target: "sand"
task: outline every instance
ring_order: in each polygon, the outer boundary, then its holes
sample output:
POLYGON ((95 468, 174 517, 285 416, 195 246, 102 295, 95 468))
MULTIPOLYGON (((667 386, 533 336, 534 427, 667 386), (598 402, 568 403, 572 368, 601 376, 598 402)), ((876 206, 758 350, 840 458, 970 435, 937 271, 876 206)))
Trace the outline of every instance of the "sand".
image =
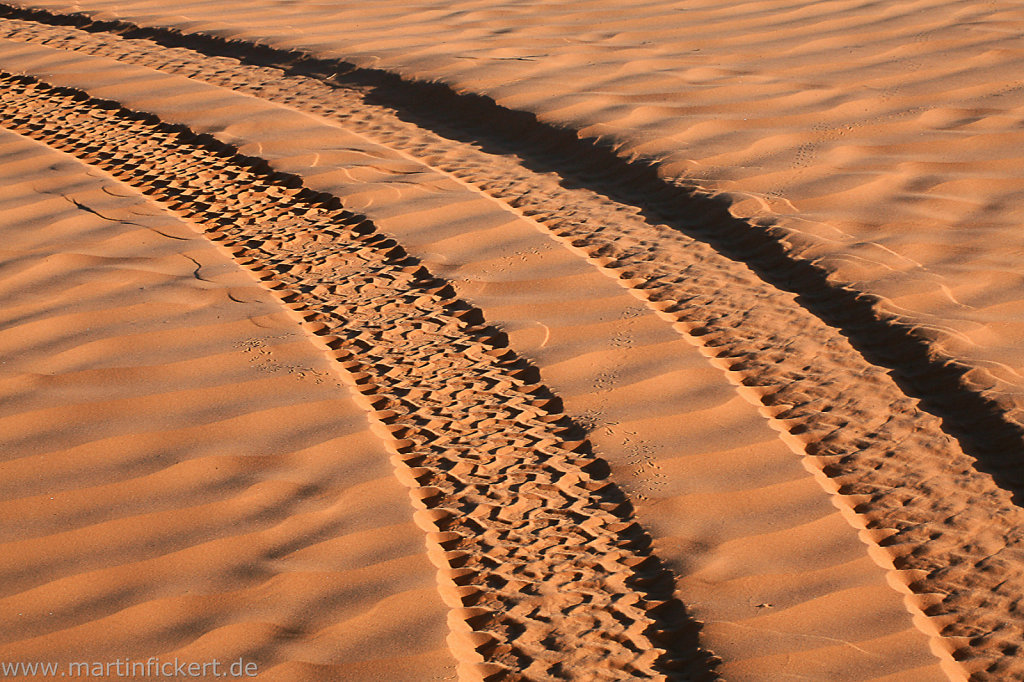
POLYGON ((609 4, 364 4, 270 4, 38 3, 0 20, 1 222, 2 327, 4 584, 0 661, 251 661, 266 679, 797 679, 840 680, 1014 679, 1024 672, 1017 600, 1024 583, 1016 453, 1020 452, 1016 196, 1015 9, 990 3, 638 3, 628 14, 609 4))
POLYGON ((1 141, 4 220, 4 469, 3 652, 8 661, 141 661, 151 657, 254 662, 265 675, 290 678, 359 677, 370 668, 383 679, 423 679, 429 669, 440 679, 451 668, 444 643, 444 608, 404 491, 393 476, 382 448, 326 361, 280 306, 225 254, 189 226, 107 175, 23 137, 5 132, 1 141))

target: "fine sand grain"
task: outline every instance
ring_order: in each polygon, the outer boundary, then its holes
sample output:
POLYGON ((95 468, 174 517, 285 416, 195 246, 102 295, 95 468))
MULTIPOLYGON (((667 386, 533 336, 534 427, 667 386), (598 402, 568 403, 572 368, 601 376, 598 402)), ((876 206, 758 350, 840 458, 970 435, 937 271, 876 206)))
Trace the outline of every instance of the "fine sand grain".
POLYGON ((641 3, 512 4, 178 3, 33 3, 45 13, 0 6, 0 231, 3 458, 4 584, 0 661, 252 660, 266 679, 629 679, 1002 680, 1024 676, 1019 596, 1024 585, 1024 514, 1014 500, 1022 395, 1015 300, 1016 209, 1014 51, 1006 35, 1023 18, 995 3, 641 3))

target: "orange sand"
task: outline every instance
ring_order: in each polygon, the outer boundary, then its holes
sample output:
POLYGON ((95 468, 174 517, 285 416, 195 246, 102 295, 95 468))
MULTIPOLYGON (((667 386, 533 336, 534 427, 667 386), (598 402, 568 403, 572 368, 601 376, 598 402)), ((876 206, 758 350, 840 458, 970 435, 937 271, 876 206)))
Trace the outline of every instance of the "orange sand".
MULTIPOLYGON (((672 230, 651 209, 576 177, 555 147, 541 161, 498 149, 452 112, 447 140, 397 105, 284 77, 218 57, 123 40, 102 24, 92 33, 0 19, 0 70, 81 92, 80 121, 50 117, 65 132, 49 137, 18 116, 50 115, 10 95, 0 148, 2 351, 4 580, 0 661, 146 659, 253 660, 267 679, 606 679, 865 680, 1012 679, 1024 669, 1015 643, 1024 632, 1014 605, 1024 580, 1024 513, 1013 500, 1015 473, 991 470, 1021 443, 999 441, 999 460, 986 453, 983 434, 942 431, 958 404, 896 360, 893 374, 861 347, 863 334, 790 292, 760 260, 672 230), (228 235, 239 220, 217 220, 179 203, 144 162, 112 179, 109 154, 54 151, 104 111, 101 99, 218 141, 272 169, 282 205, 302 186, 365 218, 416 266, 450 283, 451 293, 396 290, 349 319, 377 321, 414 303, 425 340, 449 313, 461 320, 458 364, 387 365, 355 322, 345 322, 342 289, 364 266, 312 247, 288 216, 252 219, 310 266, 271 261, 259 241, 228 235), (496 464, 518 448, 544 453, 556 473, 533 488, 496 464), (538 499, 592 537, 537 523, 529 506, 538 499), (545 398, 498 415, 506 391, 545 398), (686 609, 683 624, 657 605, 668 596, 686 609), (435 387, 465 378, 470 388, 450 399, 435 387), (605 464, 624 504, 598 482, 605 464), (453 428, 482 434, 480 443, 452 440, 453 428), (501 531, 502 508, 526 525, 501 531), (478 317, 508 339, 479 336, 478 317), (489 366, 511 350, 519 364, 489 366), (581 426, 590 445, 567 443, 581 426), (411 380, 427 388, 397 395, 411 380)), ((96 0, 22 5, 232 40, 242 58, 252 42, 449 86, 611 145, 621 157, 653 160, 662 179, 728 200, 732 216, 775 227, 787 262, 810 262, 874 302, 872 323, 899 322, 937 358, 970 368, 961 390, 997 404, 1002 424, 1018 424, 1023 397, 1017 224, 1023 185, 1015 169, 1024 92, 1016 82, 1021 11, 1005 2, 870 3, 692 2, 533 4, 427 3, 166 3, 96 0)))

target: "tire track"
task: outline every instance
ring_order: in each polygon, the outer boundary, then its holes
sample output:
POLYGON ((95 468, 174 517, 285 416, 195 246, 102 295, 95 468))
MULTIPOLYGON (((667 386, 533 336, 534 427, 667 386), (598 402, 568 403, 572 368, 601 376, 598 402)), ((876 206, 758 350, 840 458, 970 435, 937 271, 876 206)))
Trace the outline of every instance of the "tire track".
MULTIPOLYGON (((943 422, 906 395, 883 368, 870 363, 844 337, 802 306, 822 306, 850 319, 828 290, 809 303, 766 283, 755 272, 638 209, 588 190, 564 188, 557 179, 531 172, 515 161, 418 129, 387 109, 367 106, 367 96, 356 90, 334 88, 316 79, 209 57, 184 50, 168 51, 142 41, 124 41, 17 23, 12 36, 77 49, 183 74, 333 118, 365 136, 402 151, 499 200, 533 220, 637 294, 725 371, 743 396, 759 408, 829 491, 837 494, 879 562, 897 570, 895 581, 912 593, 907 599, 910 609, 933 617, 918 626, 947 637, 936 646, 950 648, 979 679, 1024 673, 1024 662, 1015 644, 1024 634, 1024 623, 1013 606, 1023 585, 1021 510, 943 430, 943 422)), ((754 263, 777 256, 754 240, 732 247, 754 263)), ((943 396, 942 379, 929 393, 943 396)))
POLYGON ((0 432, 0 661, 49 661, 65 670, 75 661, 141 660, 171 654, 185 660, 249 658, 265 680, 454 680, 456 663, 447 648, 447 608, 441 600, 421 529, 413 523, 407 490, 396 481, 388 455, 326 356, 271 294, 203 234, 109 174, 29 138, 0 128, 0 240, 5 244, 0 259, 0 432), (192 278, 193 259, 201 264, 205 283, 192 278), (367 601, 352 594, 353 585, 378 597, 367 601), (414 640, 394 641, 402 631, 415 632, 414 640))
MULTIPOLYGON (((743 221, 732 217, 725 201, 709 197, 659 176, 656 161, 621 158, 614 148, 596 139, 579 139, 575 132, 544 123, 529 113, 507 109, 485 96, 455 92, 443 84, 411 81, 387 71, 360 67, 346 61, 199 32, 184 33, 177 29, 135 24, 126 20, 95 20, 86 13, 53 11, 0 3, 0 16, 38 22, 50 28, 69 26, 107 38, 117 36, 155 42, 164 47, 181 49, 173 65, 180 73, 208 71, 183 54, 186 50, 217 58, 273 68, 277 78, 264 78, 251 91, 258 97, 274 98, 285 90, 284 101, 322 115, 361 118, 368 106, 380 114, 398 112, 399 117, 440 135, 446 143, 459 142, 488 151, 492 162, 503 156, 518 156, 518 163, 540 174, 555 172, 574 185, 587 187, 644 216, 653 224, 662 224, 709 245, 728 258, 751 267, 772 286, 797 294, 803 308, 841 330, 874 363, 895 370, 903 388, 943 420, 949 432, 965 443, 982 468, 1017 496, 1024 492, 1024 482, 1017 470, 1017 457, 1007 457, 1008 448, 1018 453, 1024 443, 1024 408, 1019 403, 1020 387, 941 351, 942 332, 880 309, 880 299, 832 279, 828 271, 802 258, 790 241, 801 241, 768 223, 743 221), (314 86, 326 85, 340 103, 293 89, 280 82, 280 71, 314 86), (357 96, 362 106, 354 112, 343 104, 347 94, 357 96)), ((376 132, 391 133, 390 126, 377 116, 371 126, 376 132)), ((427 145, 433 142, 421 139, 414 145, 428 155, 427 145)), ((530 201, 511 192, 507 195, 515 202, 530 201)), ((167 58, 150 51, 151 56, 167 64, 167 58)), ((227 86, 243 90, 246 86, 237 82, 227 86)), ((90 47, 100 53, 107 49, 97 44, 90 47)), ((141 58, 125 54, 127 62, 141 58)), ((212 83, 225 78, 214 73, 212 83)))
POLYGON ((648 537, 632 518, 628 502, 603 476, 603 467, 548 390, 537 382, 537 371, 506 348, 501 334, 485 324, 479 311, 456 298, 449 285, 435 278, 365 218, 343 210, 335 198, 305 190, 297 178, 274 173, 262 162, 242 157, 213 140, 69 90, 50 87, 28 77, 0 77, 0 110, 5 126, 100 167, 199 224, 265 281, 333 354, 392 454, 398 478, 409 487, 419 509, 415 520, 426 532, 450 614, 451 646, 466 678, 541 679, 661 679, 683 675, 692 680, 710 677, 711 657, 696 646, 696 627, 671 595, 674 581, 651 552, 648 537))

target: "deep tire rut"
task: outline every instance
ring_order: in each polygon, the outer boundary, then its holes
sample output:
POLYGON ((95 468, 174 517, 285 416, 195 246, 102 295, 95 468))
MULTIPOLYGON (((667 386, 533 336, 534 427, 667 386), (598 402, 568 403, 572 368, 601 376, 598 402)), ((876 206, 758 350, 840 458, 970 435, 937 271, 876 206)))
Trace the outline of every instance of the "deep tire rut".
POLYGON ((365 218, 342 209, 335 198, 306 190, 296 178, 277 173, 211 140, 67 90, 53 88, 24 77, 0 77, 0 113, 6 127, 98 166, 200 225, 279 295, 334 355, 393 455, 397 477, 409 487, 418 507, 416 522, 427 531, 444 598, 450 607, 451 646, 467 679, 663 679, 683 675, 688 679, 710 678, 711 657, 695 646, 695 626, 671 595, 673 579, 650 552, 648 537, 632 518, 627 501, 602 475, 607 466, 593 456, 555 397, 537 381, 537 372, 506 348, 501 334, 484 324, 480 312, 457 298, 449 285, 435 278, 365 218))

